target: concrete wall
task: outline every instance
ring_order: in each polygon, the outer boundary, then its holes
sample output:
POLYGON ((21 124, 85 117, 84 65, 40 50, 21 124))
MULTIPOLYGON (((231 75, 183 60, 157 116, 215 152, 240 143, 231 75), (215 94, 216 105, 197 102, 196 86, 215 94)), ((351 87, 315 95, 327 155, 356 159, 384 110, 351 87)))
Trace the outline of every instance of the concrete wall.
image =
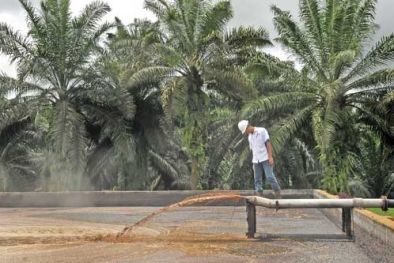
MULTIPOLYGON (((80 207, 109 206, 155 206, 159 207, 171 205, 192 196, 207 193, 207 191, 108 191, 86 192, 18 192, 0 193, 0 207, 80 207)), ((285 198, 307 198, 313 196, 313 190, 284 190, 282 194, 285 198)), ((231 206, 238 205, 245 206, 244 201, 239 202, 232 200, 208 203, 211 205, 229 205, 231 206)), ((244 196, 253 195, 255 191, 247 190, 245 191, 225 191, 244 196)), ((272 191, 264 191, 268 198, 272 195, 272 191)))
MULTIPOLYGON (((377 215, 367 210, 363 209, 353 209, 353 221, 357 226, 361 228, 372 236, 376 237, 380 240, 386 245, 388 245, 394 248, 394 222, 386 217, 377 215)), ((328 217, 333 220, 337 223, 341 222, 342 209, 321 209, 322 212, 328 217)), ((329 198, 338 198, 335 196, 331 195, 319 190, 314 190, 314 198, 324 199, 329 198)))

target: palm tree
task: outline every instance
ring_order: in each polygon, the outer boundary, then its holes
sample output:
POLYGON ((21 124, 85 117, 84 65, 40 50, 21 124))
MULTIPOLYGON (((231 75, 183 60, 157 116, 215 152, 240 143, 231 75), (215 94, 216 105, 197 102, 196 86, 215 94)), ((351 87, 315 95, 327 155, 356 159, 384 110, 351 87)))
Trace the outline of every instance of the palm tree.
POLYGON ((0 76, 0 89, 2 93, 6 92, 16 94, 15 100, 20 100, 13 111, 4 118, 0 122, 17 120, 22 113, 35 119, 48 109, 53 109, 53 113, 50 117, 49 124, 51 143, 50 151, 56 153, 63 163, 71 166, 72 176, 68 179, 76 181, 76 185, 70 187, 78 190, 80 183, 80 176, 84 173, 86 164, 86 156, 89 142, 85 126, 85 122, 93 122, 101 126, 103 131, 103 137, 108 137, 117 148, 126 153, 132 148, 132 142, 127 132, 128 128, 125 121, 133 118, 135 106, 131 97, 126 90, 118 88, 116 81, 98 71, 96 67, 97 59, 103 50, 99 43, 103 35, 115 25, 108 23, 100 24, 101 18, 111 10, 108 5, 98 1, 92 3, 86 6, 80 15, 73 18, 70 12, 70 0, 42 0, 38 10, 27 0, 19 1, 27 15, 28 35, 24 36, 4 23, 0 23, 0 52, 10 57, 12 63, 17 65, 17 79, 4 76, 0 76))
POLYGON ((201 166, 204 162, 207 145, 207 122, 209 118, 209 91, 228 99, 241 102, 242 98, 254 93, 253 87, 247 79, 240 66, 244 63, 250 53, 258 47, 263 47, 270 44, 267 32, 262 28, 257 29, 240 27, 227 32, 225 26, 233 15, 230 1, 220 1, 213 4, 207 0, 170 1, 162 0, 145 0, 145 8, 153 12, 157 17, 162 34, 162 41, 150 46, 150 53, 154 55, 158 63, 154 66, 145 68, 133 75, 130 81, 135 84, 153 82, 160 79, 163 88, 162 97, 166 113, 173 117, 174 124, 180 128, 180 134, 183 144, 191 158, 191 185, 193 190, 198 188, 201 166))
POLYGON ((387 150, 385 146, 383 141, 369 130, 364 128, 363 130, 364 134, 363 138, 359 141, 360 147, 360 153, 362 157, 363 161, 359 164, 361 169, 360 176, 360 181, 364 183, 368 188, 369 192, 371 192, 374 197, 379 197, 383 195, 388 196, 393 185, 394 181, 394 166, 392 163, 392 157, 388 155, 387 150))
POLYGON ((0 116, 4 118, 0 130, 0 191, 34 190, 34 184, 36 176, 33 170, 32 170, 28 161, 28 149, 24 142, 24 130, 30 126, 30 119, 25 117, 24 115, 20 115, 18 120, 8 123, 5 119, 10 111, 14 110, 14 102, 9 100, 0 101, 0 116))
POLYGON ((162 42, 162 35, 157 22, 136 19, 131 25, 124 26, 120 20, 116 18, 117 31, 109 37, 109 52, 104 64, 114 65, 106 68, 107 74, 119 80, 119 85, 128 91, 133 98, 135 106, 135 113, 133 119, 127 122, 131 129, 130 133, 136 144, 132 167, 120 185, 125 188, 138 184, 145 189, 151 184, 150 189, 158 189, 162 186, 166 189, 179 189, 188 188, 185 178, 189 177, 189 170, 187 166, 187 156, 183 155, 178 143, 173 136, 173 129, 166 121, 166 115, 162 106, 161 97, 162 88, 159 81, 148 83, 134 83, 129 81, 140 69, 156 66, 157 60, 147 50, 151 45, 162 42))
POLYGON ((369 128, 382 134, 390 134, 391 130, 387 123, 377 111, 375 102, 381 100, 383 96, 393 89, 393 69, 388 66, 394 57, 394 34, 384 37, 368 50, 377 27, 374 22, 376 5, 375 0, 300 0, 300 23, 296 22, 289 13, 274 6, 270 7, 274 14, 274 23, 279 35, 277 40, 302 67, 300 71, 289 68, 274 84, 282 86, 282 92, 263 97, 249 104, 245 109, 245 114, 273 114, 277 113, 288 114, 272 130, 274 148, 278 151, 284 144, 306 127, 312 131, 319 151, 319 157, 324 169, 323 187, 333 192, 349 190, 347 186, 348 176, 354 174, 357 161, 357 143, 362 135, 357 129, 357 123, 366 123, 369 128))

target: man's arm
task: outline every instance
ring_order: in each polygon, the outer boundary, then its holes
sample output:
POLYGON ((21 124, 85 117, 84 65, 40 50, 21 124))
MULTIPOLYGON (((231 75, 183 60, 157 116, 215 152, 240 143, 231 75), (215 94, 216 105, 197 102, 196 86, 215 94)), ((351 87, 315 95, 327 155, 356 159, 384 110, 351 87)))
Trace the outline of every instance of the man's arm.
POLYGON ((266 144, 266 146, 269 158, 269 163, 272 165, 274 165, 274 162, 272 153, 272 149, 270 141, 267 141, 266 144))
POLYGON ((270 138, 267 130, 265 129, 262 131, 264 132, 263 135, 264 135, 263 137, 265 141, 265 145, 267 149, 269 160, 269 162, 272 166, 274 163, 272 152, 272 147, 270 142, 270 138))

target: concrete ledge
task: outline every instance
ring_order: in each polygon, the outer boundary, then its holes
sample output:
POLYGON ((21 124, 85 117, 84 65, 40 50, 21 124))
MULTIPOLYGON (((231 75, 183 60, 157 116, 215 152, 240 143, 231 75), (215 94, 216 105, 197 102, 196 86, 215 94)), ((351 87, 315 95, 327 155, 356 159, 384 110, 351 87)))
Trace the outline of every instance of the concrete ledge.
MULTIPOLYGON (((361 228, 371 235, 377 238, 382 241, 386 245, 388 245, 394 248, 394 222, 387 217, 378 215, 367 210, 361 209, 354 209, 353 216, 354 223, 361 228)), ((336 218, 337 222, 341 220, 341 209, 324 209, 324 213, 336 218)), ((338 196, 332 195, 320 190, 314 190, 314 197, 319 199, 334 198, 338 198, 338 196)))
MULTIPOLYGON (((104 206, 108 207, 125 206, 149 206, 158 207, 167 206, 181 201, 188 197, 215 191, 99 191, 85 192, 82 191, 78 192, 6 192, 0 193, 0 207, 95 207, 104 206)), ((309 198, 313 196, 313 190, 283 190, 282 194, 284 198, 309 198)), ((207 205, 225 206, 245 205, 245 202, 239 202, 232 200, 227 201, 213 202, 207 205)), ((239 194, 243 196, 253 195, 255 191, 249 190, 242 191, 221 191, 224 193, 229 193, 239 194)), ((272 191, 263 191, 267 196, 272 195, 272 191)))

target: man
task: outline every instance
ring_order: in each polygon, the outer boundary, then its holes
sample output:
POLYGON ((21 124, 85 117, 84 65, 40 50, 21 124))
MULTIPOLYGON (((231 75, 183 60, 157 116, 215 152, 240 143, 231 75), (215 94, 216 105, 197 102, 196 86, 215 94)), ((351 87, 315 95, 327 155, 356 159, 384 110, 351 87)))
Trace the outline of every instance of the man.
POLYGON ((280 187, 273 171, 273 167, 274 163, 269 135, 266 129, 262 127, 255 127, 251 126, 247 120, 243 120, 238 123, 238 127, 242 134, 248 134, 249 145, 253 155, 253 161, 252 159, 254 174, 255 190, 257 194, 262 196, 263 191, 262 182, 262 177, 263 169, 266 176, 273 190, 274 190, 275 198, 279 199, 281 196, 280 191, 280 187))

